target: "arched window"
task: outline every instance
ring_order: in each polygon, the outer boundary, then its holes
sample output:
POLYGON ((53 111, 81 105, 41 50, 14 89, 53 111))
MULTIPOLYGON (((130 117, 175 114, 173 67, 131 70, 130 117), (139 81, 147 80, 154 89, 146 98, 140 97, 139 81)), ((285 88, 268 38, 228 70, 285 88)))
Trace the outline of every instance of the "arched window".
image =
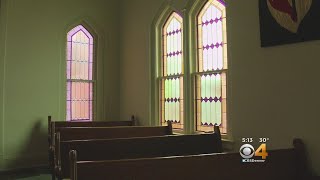
POLYGON ((226 90, 227 84, 226 80, 227 74, 227 48, 226 25, 226 13, 224 1, 220 0, 209 0, 202 8, 197 18, 198 33, 197 37, 198 43, 197 73, 196 80, 196 131, 213 131, 213 125, 220 125, 221 133, 227 133, 226 127, 227 125, 226 118, 226 90))
POLYGON ((173 128, 179 129, 183 129, 183 64, 183 44, 182 17, 174 11, 169 17, 164 24, 162 34, 162 58, 161 65, 160 86, 160 107, 161 111, 160 116, 161 124, 166 124, 167 121, 172 121, 173 128))
POLYGON ((173 8, 170 3, 161 10, 153 23, 154 29, 152 41, 154 47, 150 49, 152 57, 151 66, 151 114, 150 118, 156 117, 156 125, 158 121, 164 126, 168 120, 173 122, 173 128, 183 130, 177 132, 188 133, 214 131, 214 125, 219 125, 222 134, 224 138, 229 138, 229 132, 227 135, 227 79, 228 75, 227 58, 226 10, 224 0, 198 0, 188 2, 183 11, 183 17, 187 20, 186 24, 183 23, 183 19, 178 13, 173 12, 173 8))
POLYGON ((66 56, 67 64, 66 71, 67 77, 67 98, 66 117, 67 121, 93 121, 93 94, 94 90, 93 89, 94 85, 93 76, 93 37, 82 25, 78 25, 67 33, 67 58, 66 56))

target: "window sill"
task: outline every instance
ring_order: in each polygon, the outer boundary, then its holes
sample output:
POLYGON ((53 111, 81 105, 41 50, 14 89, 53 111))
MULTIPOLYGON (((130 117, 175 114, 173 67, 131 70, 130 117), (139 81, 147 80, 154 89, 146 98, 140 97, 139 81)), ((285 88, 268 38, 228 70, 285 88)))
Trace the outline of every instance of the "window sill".
POLYGON ((182 135, 186 134, 183 130, 177 129, 173 129, 172 132, 173 130, 173 135, 182 135))
MULTIPOLYGON (((222 136, 222 140, 223 152, 230 152, 234 151, 234 141, 230 139, 230 137, 228 135, 224 134, 220 135, 222 136)), ((173 131, 174 136, 175 135, 181 135, 188 134, 181 130, 175 129, 173 131)), ((194 132, 194 134, 201 134, 212 133, 210 132, 200 132, 196 131, 198 132, 194 132)))

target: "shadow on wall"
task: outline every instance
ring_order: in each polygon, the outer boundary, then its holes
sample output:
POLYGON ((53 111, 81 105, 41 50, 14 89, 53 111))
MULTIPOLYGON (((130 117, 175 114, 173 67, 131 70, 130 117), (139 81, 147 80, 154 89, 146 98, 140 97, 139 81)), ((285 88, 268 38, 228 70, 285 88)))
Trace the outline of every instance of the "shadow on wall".
POLYGON ((13 160, 8 161, 6 168, 10 170, 0 174, 5 175, 12 177, 13 175, 15 178, 28 177, 35 175, 42 174, 48 174, 48 150, 47 133, 46 128, 42 127, 43 122, 48 122, 42 119, 38 119, 35 123, 30 134, 26 138, 26 139, 21 147, 20 151, 17 153, 17 157, 13 160))
POLYGON ((142 125, 139 120, 139 117, 135 116, 137 115, 132 115, 131 118, 131 120, 134 119, 134 126, 141 126, 142 125))

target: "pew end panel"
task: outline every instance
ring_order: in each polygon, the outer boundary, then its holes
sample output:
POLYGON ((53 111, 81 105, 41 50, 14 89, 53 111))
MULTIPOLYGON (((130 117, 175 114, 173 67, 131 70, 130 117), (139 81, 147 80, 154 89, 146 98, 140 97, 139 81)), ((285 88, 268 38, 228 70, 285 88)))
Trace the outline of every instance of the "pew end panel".
POLYGON ((167 121, 168 130, 168 134, 170 135, 174 135, 173 134, 172 122, 171 121, 167 121))
POLYGON ((48 130, 48 141, 50 147, 52 137, 51 136, 51 127, 52 117, 50 116, 48 116, 47 120, 48 118, 48 128, 47 126, 48 130))
POLYGON ((220 138, 221 141, 216 142, 218 143, 218 147, 220 147, 222 148, 218 150, 221 152, 223 151, 223 149, 222 140, 221 140, 222 138, 220 130, 220 127, 216 125, 214 125, 214 133, 217 134, 219 140, 220 138))
POLYGON ((70 180, 76 180, 77 178, 77 151, 73 150, 71 150, 69 154, 70 160, 70 180))

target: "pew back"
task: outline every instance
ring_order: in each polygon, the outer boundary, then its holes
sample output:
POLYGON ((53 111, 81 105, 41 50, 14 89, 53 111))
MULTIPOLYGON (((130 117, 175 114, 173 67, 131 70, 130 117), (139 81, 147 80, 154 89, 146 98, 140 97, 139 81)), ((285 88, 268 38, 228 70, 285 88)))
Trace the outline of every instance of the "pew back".
POLYGON ((134 159, 126 160, 101 161, 91 162, 79 161, 72 164, 72 170, 77 172, 71 172, 72 180, 80 180, 89 179, 93 180, 112 179, 122 180, 131 179, 148 180, 150 179, 154 180, 173 179, 177 180, 196 179, 217 179, 221 180, 242 179, 248 179, 271 180, 269 179, 301 180, 301 171, 299 171, 297 164, 299 164, 296 157, 296 153, 294 149, 284 149, 278 150, 269 151, 269 155, 265 163, 243 163, 239 153, 213 154, 175 157, 157 158, 134 159))
POLYGON ((136 137, 155 136, 172 135, 172 127, 170 126, 155 126, 151 127, 143 126, 125 126, 121 127, 76 127, 64 128, 60 128, 59 132, 60 134, 60 140, 63 141, 74 140, 97 139, 110 139, 117 138, 136 137))
POLYGON ((70 150, 77 150, 78 154, 78 160, 83 161, 113 160, 122 159, 146 158, 151 157, 161 157, 185 155, 190 155, 222 152, 221 140, 216 132, 211 134, 185 135, 167 136, 149 137, 127 138, 100 140, 63 141, 60 143, 61 147, 60 146, 59 158, 61 161, 57 164, 61 167, 60 174, 63 177, 69 177, 69 154, 70 150))
POLYGON ((48 116, 48 136, 49 146, 52 145, 52 141, 55 133, 61 129, 59 128, 76 127, 104 127, 123 126, 133 126, 137 123, 136 122, 133 115, 131 118, 131 120, 127 121, 95 121, 87 122, 75 121, 71 122, 63 121, 52 121, 52 117, 50 116, 48 116))

